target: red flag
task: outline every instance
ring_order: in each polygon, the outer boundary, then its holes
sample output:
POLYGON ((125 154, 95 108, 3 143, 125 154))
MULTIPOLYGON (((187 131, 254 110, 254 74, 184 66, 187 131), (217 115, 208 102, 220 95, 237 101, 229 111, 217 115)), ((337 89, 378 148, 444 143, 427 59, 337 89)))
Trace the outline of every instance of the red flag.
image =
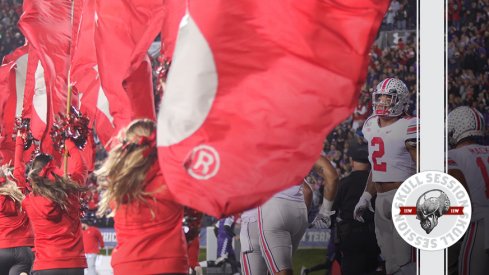
MULTIPOLYGON (((36 50, 43 67, 47 85, 48 105, 47 125, 51 125, 49 121, 51 117, 60 113, 65 113, 66 111, 68 85, 67 80, 70 61, 70 54, 72 31, 72 1, 68 0, 45 0, 43 1, 33 0, 24 1, 24 12, 19 21, 19 27, 29 42, 31 47, 36 50)), ((52 149, 48 146, 49 142, 42 141, 42 151, 51 153, 52 149)), ((39 99, 35 94, 34 98, 39 99)), ((49 136, 45 134, 44 137, 49 136)))
POLYGON ((85 160, 87 168, 89 173, 93 172, 95 167, 95 161, 96 147, 92 132, 87 137, 87 142, 84 147, 81 151, 82 158, 85 160))
POLYGON ((156 121, 156 114, 154 106, 155 105, 154 98, 152 76, 152 69, 151 62, 147 54, 142 61, 139 66, 130 76, 125 79, 124 84, 124 88, 130 100, 131 108, 135 114, 139 117, 150 118, 156 121))
POLYGON ((87 114, 91 121, 91 125, 95 130, 102 144, 107 145, 111 138, 116 134, 115 131, 114 120, 110 112, 110 104, 106 96, 104 91, 101 87, 97 67, 97 66, 88 71, 86 71, 84 75, 80 77, 73 77, 74 85, 80 94, 80 110, 83 114, 87 114))
MULTIPOLYGON (((77 46, 78 36, 80 33, 82 17, 84 10, 84 9, 89 1, 89 0, 73 0, 72 9, 73 7, 72 14, 72 26, 71 31, 72 29, 71 40, 71 46, 70 51, 72 59, 77 46)), ((94 12, 92 8, 92 16, 94 16, 93 12, 94 12)), ((90 0, 93 3, 94 0, 90 0)))
MULTIPOLYGON (((37 64, 35 63, 31 64, 34 66, 32 88, 33 92, 30 104, 32 105, 31 112, 31 130, 34 138, 38 140, 43 141, 46 134, 47 133, 46 128, 48 124, 48 98, 46 85, 45 72, 41 62, 37 58, 37 64)), ((42 150, 47 153, 51 152, 51 148, 47 151, 42 150)))
POLYGON ((177 34, 182 17, 184 16, 187 5, 187 1, 181 0, 165 0, 165 12, 163 24, 162 29, 162 36, 161 38, 162 42, 161 53, 167 60, 171 60, 174 52, 177 34))
POLYGON ((16 103, 11 101, 15 99, 15 62, 13 61, 0 66, 0 165, 11 163, 13 163, 14 151, 15 143, 12 136, 15 119, 15 109, 16 103))
POLYGON ((350 115, 357 102, 361 86, 365 80, 369 58, 368 54, 390 1, 358 0, 339 1, 325 0, 276 0, 262 1, 190 0, 188 14, 181 24, 165 93, 158 117, 158 139, 160 163, 169 188, 180 203, 215 216, 226 216, 261 204, 275 193, 292 185, 299 184, 317 159, 325 137, 336 125, 350 115))
POLYGON ((94 40, 95 26, 95 0, 85 0, 83 5, 81 18, 75 41, 71 66, 71 81, 80 98, 80 111, 91 119, 92 128, 94 126, 98 136, 103 144, 106 145, 110 139, 115 133, 115 129, 110 111, 109 101, 101 87, 98 71, 94 40))
POLYGON ((25 45, 20 47, 15 50, 11 53, 9 54, 4 56, 2 64, 6 64, 10 62, 14 62, 18 59, 27 54, 29 48, 27 44, 25 45))
MULTIPOLYGON (((116 134, 116 130, 114 122, 114 119, 111 114, 111 106, 114 102, 110 103, 108 99, 104 90, 102 89, 98 72, 96 66, 94 69, 96 73, 95 93, 90 94, 91 98, 96 95, 96 107, 97 107, 95 119, 94 120, 95 124, 95 128, 97 132, 97 135, 104 146, 106 146, 114 135, 116 134)), ((90 97, 87 96, 85 105, 91 102, 90 97)))
POLYGON ((14 154, 13 147, 11 146, 9 147, 0 147, 0 165, 9 164, 7 163, 13 164, 14 154))
POLYGON ((15 92, 13 82, 15 78, 15 73, 14 64, 15 63, 11 62, 0 66, 0 146, 8 148, 9 146, 13 149, 12 133, 15 120, 15 113, 14 104, 11 103, 11 95, 15 92))
MULTIPOLYGON (((37 84, 37 89, 42 91, 41 94, 46 94, 46 88, 43 71, 38 69, 39 65, 42 70, 40 62, 35 50, 31 47, 27 47, 27 62, 25 70, 25 78, 22 78, 23 90, 22 109, 20 115, 18 107, 16 117, 20 117, 30 119, 30 125, 33 135, 39 140, 45 132, 46 127, 47 97, 44 96, 44 100, 38 100, 36 108, 33 108, 33 102, 36 85, 37 84), (43 116, 42 113, 37 114, 36 110, 45 110, 43 116), (36 69, 37 73, 37 83, 36 82, 36 69)), ((30 160, 35 147, 33 144, 28 150, 23 153, 24 161, 26 162, 30 160)), ((20 66, 17 63, 16 74, 20 71, 19 68, 21 68, 25 65, 20 66)), ((19 104, 20 96, 18 96, 17 107, 19 104)), ((16 80, 20 79, 16 75, 16 80)), ((18 85, 19 81, 15 81, 18 85)), ((20 89, 17 86, 17 91, 20 89)))
MULTIPOLYGON (((3 85, 7 90, 2 91, 6 94, 2 94, 2 100, 5 105, 4 108, 0 108, 0 114, 2 114, 0 118, 4 127, 4 132, 7 136, 12 137, 14 133, 15 117, 21 117, 23 109, 24 93, 27 69, 28 55, 28 46, 21 46, 9 55, 5 56, 3 61, 5 65, 10 68, 9 73, 2 77, 9 77, 2 80, 9 83, 4 82, 3 85)), ((12 142, 14 140, 8 140, 12 142)))
POLYGON ((26 79, 24 89, 24 98, 22 116, 24 118, 32 118, 32 99, 34 94, 35 84, 35 73, 40 62, 36 52, 32 47, 28 47, 28 58, 26 74, 26 79))
MULTIPOLYGON (((36 140, 41 141, 41 151, 52 155, 54 159, 59 165, 61 160, 61 154, 54 149, 52 140, 49 135, 49 129, 47 129, 49 115, 48 114, 49 104, 47 90, 47 81, 45 77, 45 72, 42 64, 35 50, 31 48, 29 50, 29 57, 27 67, 27 72, 25 86, 23 109, 22 114, 22 118, 30 118, 30 128, 33 136, 36 140)), ((29 159, 31 154, 24 153, 25 159, 29 159)), ((32 146, 30 150, 34 150, 32 146)))
POLYGON ((144 90, 133 91, 124 89, 123 85, 132 74, 141 67, 141 63, 145 57, 147 50, 160 30, 164 14, 163 1, 159 0, 128 0, 114 1, 96 0, 96 6, 95 43, 96 47, 98 67, 102 85, 110 105, 110 109, 117 131, 125 126, 132 120, 136 118, 148 117, 148 109, 151 114, 150 118, 154 119, 154 104, 149 105, 138 105, 138 109, 131 108, 131 101, 134 102, 134 95, 139 94, 138 98, 149 98, 154 91, 147 89, 151 85, 146 85, 144 90), (113 16, 116 10, 117 16, 113 16))
POLYGON ((44 76, 44 70, 37 54, 36 50, 29 46, 28 53, 28 57, 24 90, 23 107, 21 115, 22 118, 29 118, 31 131, 35 139, 41 140, 46 131, 47 115, 47 110, 48 104, 47 100, 46 83, 44 76))

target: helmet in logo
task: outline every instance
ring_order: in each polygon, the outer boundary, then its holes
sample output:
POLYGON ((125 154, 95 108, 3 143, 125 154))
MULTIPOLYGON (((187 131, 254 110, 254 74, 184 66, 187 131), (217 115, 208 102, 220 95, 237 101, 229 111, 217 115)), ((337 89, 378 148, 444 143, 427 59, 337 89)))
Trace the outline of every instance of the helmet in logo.
POLYGON ((454 146, 458 144, 462 139, 469 137, 479 137, 484 136, 484 131, 485 125, 484 120, 480 112, 472 108, 465 106, 461 106, 451 111, 448 115, 447 122, 448 134, 448 138, 450 145, 454 146))
POLYGON ((417 219, 420 220, 420 224, 427 234, 428 234, 437 226, 438 222, 438 218, 447 213, 450 206, 450 202, 448 197, 442 190, 434 189, 436 190, 431 190, 424 193, 418 198, 416 205, 417 219))
POLYGON ((378 84, 375 91, 373 93, 373 110, 375 115, 393 117, 402 115, 407 109, 408 105, 409 96, 409 92, 407 86, 401 80, 394 78, 387 78, 378 84))

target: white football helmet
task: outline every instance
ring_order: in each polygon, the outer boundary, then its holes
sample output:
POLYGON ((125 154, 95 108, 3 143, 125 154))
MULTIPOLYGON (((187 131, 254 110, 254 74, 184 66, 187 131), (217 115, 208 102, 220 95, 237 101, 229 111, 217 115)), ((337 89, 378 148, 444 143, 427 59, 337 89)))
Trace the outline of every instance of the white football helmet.
POLYGON ((456 108, 449 113, 447 120, 448 140, 450 145, 453 146, 457 145, 462 139, 469 137, 480 137, 484 136, 485 127, 485 123, 483 117, 481 113, 475 109, 471 108, 467 106, 462 106, 456 108))
POLYGON ((402 115, 406 110, 407 112, 409 97, 409 92, 407 86, 400 80, 396 78, 387 78, 379 83, 373 93, 373 111, 375 115, 383 116, 394 117, 402 115))

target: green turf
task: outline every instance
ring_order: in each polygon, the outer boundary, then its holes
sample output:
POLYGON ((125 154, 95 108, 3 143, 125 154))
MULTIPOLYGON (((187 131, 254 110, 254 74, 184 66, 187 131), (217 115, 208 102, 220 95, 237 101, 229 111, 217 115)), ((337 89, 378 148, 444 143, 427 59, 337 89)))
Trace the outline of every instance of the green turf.
MULTIPOLYGON (((326 250, 324 249, 302 249, 297 251, 294 257, 294 274, 300 275, 301 266, 310 267, 320 263, 325 260, 326 250)), ((206 258, 206 249, 200 249, 199 256, 199 261, 204 261, 206 258)), ((322 271, 318 271, 308 274, 315 275, 322 275, 326 273, 323 269, 322 271)), ((101 248, 100 253, 102 255, 106 255, 106 250, 101 248)), ((109 255, 113 252, 111 247, 109 250, 109 255)))
POLYGON ((199 262, 207 260, 206 259, 206 249, 202 249, 201 247, 199 254, 199 262))
POLYGON ((112 253, 113 248, 109 248, 108 251, 104 248, 105 249, 100 249, 99 254, 102 255, 111 255, 112 253))
MULTIPOLYGON (((294 274, 300 275, 301 266, 310 267, 323 262, 325 258, 326 253, 326 249, 302 249, 297 251, 294 257, 294 274)), ((199 261, 204 261, 206 256, 206 249, 200 249, 199 257, 199 261)), ((310 273, 312 275, 321 275, 325 274, 325 270, 321 271, 310 273)))
MULTIPOLYGON (((326 255, 326 249, 302 249, 298 250, 294 256, 294 273, 299 275, 302 266, 309 267, 319 264, 324 262, 326 255)), ((321 270, 323 271, 317 271, 308 274, 315 275, 324 275, 326 270, 321 270)))

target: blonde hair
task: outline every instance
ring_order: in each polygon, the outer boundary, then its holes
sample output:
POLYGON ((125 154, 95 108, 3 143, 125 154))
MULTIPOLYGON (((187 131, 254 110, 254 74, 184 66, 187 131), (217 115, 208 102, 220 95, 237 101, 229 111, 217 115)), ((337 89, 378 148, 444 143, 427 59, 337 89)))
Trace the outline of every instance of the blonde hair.
POLYGON ((29 182, 31 183, 32 193, 46 198, 57 204, 63 211, 67 212, 72 206, 69 199, 70 195, 77 195, 81 192, 86 191, 86 188, 79 185, 71 179, 59 176, 54 173, 54 180, 49 179, 47 176, 39 175, 43 168, 51 161, 51 157, 44 154, 36 156, 33 162, 31 171, 28 176, 29 182))
POLYGON ((98 178, 100 189, 105 190, 99 203, 99 209, 97 213, 100 216, 105 215, 109 209, 109 204, 114 201, 116 206, 112 211, 116 211, 119 205, 124 204, 129 204, 134 201, 146 203, 145 197, 150 194, 145 192, 143 183, 149 169, 157 159, 155 142, 156 126, 152 120, 146 119, 134 120, 127 128, 119 133, 119 139, 120 143, 111 149, 107 159, 98 171, 95 172, 98 178))
POLYGON ((19 204, 20 207, 21 203, 25 197, 25 196, 18 187, 16 183, 12 181, 7 177, 5 177, 6 181, 3 185, 0 186, 0 195, 7 196, 14 200, 15 202, 19 204))

